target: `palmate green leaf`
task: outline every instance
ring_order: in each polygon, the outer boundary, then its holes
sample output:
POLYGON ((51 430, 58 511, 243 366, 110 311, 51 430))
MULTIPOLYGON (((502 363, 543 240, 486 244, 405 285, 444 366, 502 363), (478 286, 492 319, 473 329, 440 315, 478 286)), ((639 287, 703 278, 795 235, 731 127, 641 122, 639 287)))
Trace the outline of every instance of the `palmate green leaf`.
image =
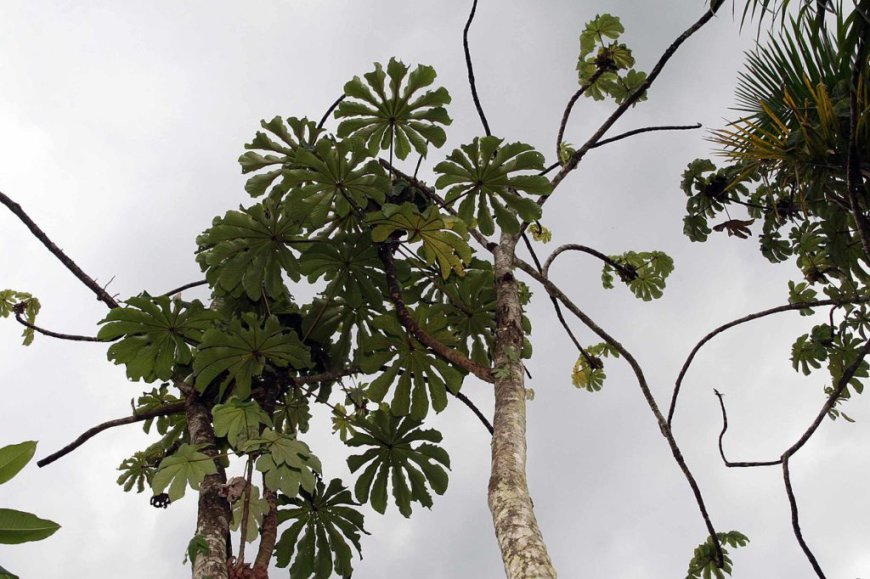
POLYGON ((313 283, 322 278, 329 282, 322 294, 329 297, 341 296, 347 300, 352 300, 352 296, 359 296, 366 302, 375 306, 383 302, 386 291, 382 263, 369 234, 365 233, 337 234, 328 241, 312 243, 300 257, 301 272, 306 275, 309 283, 313 283))
POLYGON ((613 273, 617 274, 635 296, 645 301, 660 298, 663 294, 667 278, 674 268, 673 261, 669 256, 660 251, 642 252, 629 251, 621 255, 609 256, 613 261, 620 265, 620 269, 616 269, 610 263, 605 263, 602 272, 602 284, 607 289, 613 289, 613 273))
POLYGON ((346 98, 336 110, 335 117, 343 119, 338 128, 338 136, 359 138, 366 143, 369 153, 374 156, 381 150, 392 149, 399 159, 406 159, 412 148, 425 157, 429 143, 441 148, 447 138, 442 127, 452 123, 444 107, 451 100, 447 90, 441 87, 433 91, 420 92, 423 88, 432 85, 437 75, 431 66, 419 65, 408 75, 408 67, 401 62, 391 57, 385 73, 381 64, 375 62, 375 70, 364 75, 365 83, 358 76, 347 83, 344 88, 346 98))
POLYGON ((42 519, 33 514, 12 509, 0 508, 0 544, 17 544, 42 540, 50 536, 60 528, 58 524, 49 520, 42 519))
POLYGON ((412 513, 411 502, 416 502, 429 509, 433 504, 429 489, 440 495, 446 491, 449 477, 443 467, 450 468, 449 456, 443 448, 434 444, 442 441, 442 435, 435 429, 420 429, 421 423, 409 417, 397 417, 384 408, 372 413, 362 427, 364 431, 357 434, 345 443, 351 447, 367 446, 372 447, 359 455, 353 455, 348 458, 348 465, 352 473, 362 470, 355 486, 356 499, 362 503, 369 502, 376 511, 383 514, 386 509, 388 478, 391 484, 394 501, 403 515, 408 518, 412 513))
MULTIPOLYGON (((31 324, 35 323, 37 315, 41 307, 40 301, 29 293, 7 289, 5 290, 0 290, 0 318, 4 318, 14 313, 17 307, 26 321, 31 324)), ((23 339, 23 345, 27 346, 31 344, 35 335, 34 329, 26 326, 22 333, 23 339)))
POLYGON ((607 343, 599 343, 585 348, 586 356, 581 353, 576 361, 572 371, 572 382, 575 387, 592 392, 600 391, 603 386, 606 376, 604 369, 603 357, 613 357, 618 358, 620 355, 618 351, 607 343))
POLYGON ((495 137, 481 137, 453 151, 446 160, 436 165, 435 171, 441 174, 435 182, 439 189, 447 188, 446 201, 453 204, 459 202, 458 213, 466 224, 473 224, 476 215, 478 229, 487 236, 494 232, 493 218, 504 231, 518 234, 520 220, 529 222, 538 220, 541 216, 541 206, 531 198, 520 196, 520 192, 535 195, 549 194, 551 187, 549 181, 543 176, 521 172, 543 170, 544 158, 529 145, 522 143, 509 143, 502 146, 503 140, 495 137))
POLYGON ((199 451, 201 445, 182 444, 173 454, 163 459, 157 471, 151 479, 151 486, 155 495, 167 492, 170 500, 174 502, 182 498, 188 485, 194 490, 198 490, 205 476, 215 474, 217 470, 214 460, 207 455, 199 451))
POLYGON ((395 231, 404 231, 408 237, 403 241, 410 244, 422 242, 423 256, 427 264, 434 264, 436 260, 445 279, 454 271, 459 275, 464 274, 464 267, 471 260, 471 249, 467 242, 468 235, 463 222, 450 216, 440 214, 435 206, 431 206, 422 213, 413 203, 405 203, 401 205, 385 204, 379 213, 370 214, 367 220, 374 227, 371 233, 373 241, 382 242, 389 238, 395 231))
POLYGON ((212 409, 215 435, 221 437, 226 437, 232 448, 237 449, 248 440, 258 436, 261 425, 271 426, 271 421, 269 417, 262 409, 256 401, 252 400, 243 401, 233 395, 225 404, 218 404, 212 409))
POLYGON ((309 428, 309 421, 311 418, 310 406, 307 398, 300 388, 291 388, 279 403, 279 407, 273 416, 275 427, 279 432, 284 432, 292 434, 298 434, 307 432, 309 428))
POLYGON ((624 31, 624 27, 621 23, 619 18, 607 13, 598 15, 593 19, 587 23, 580 35, 580 59, 584 58, 594 50, 596 45, 603 44, 605 38, 613 40, 617 39, 624 31))
MULTIPOLYGON (((180 398, 174 394, 170 393, 168 383, 162 383, 159 387, 153 388, 149 392, 145 392, 136 400, 135 413, 140 414, 158 409, 166 405, 179 402, 180 398)), ((185 420, 177 415, 166 415, 148 419, 143 422, 143 430, 146 434, 150 432, 152 426, 156 421, 156 430, 161 435, 165 435, 172 426, 178 425, 185 420)))
MULTIPOLYGON (((264 516, 269 510, 269 505, 267 501, 260 496, 260 489, 255 485, 251 485, 250 492, 250 499, 248 502, 248 515, 246 527, 246 542, 252 542, 258 538, 258 530, 264 516)), ((232 515, 231 528, 234 532, 240 529, 244 512, 247 491, 245 491, 238 500, 232 504, 232 515)))
POLYGON ((171 379, 175 366, 190 364, 193 359, 191 345, 200 342, 206 330, 213 327, 220 316, 215 312, 207 309, 197 299, 189 304, 163 296, 153 298, 145 294, 127 299, 125 307, 112 309, 101 322, 102 326, 97 336, 101 340, 108 341, 122 338, 108 348, 108 358, 116 364, 125 364, 128 378, 149 382, 171 379))
POLYGON ((730 577, 732 569, 732 562, 729 556, 727 547, 737 548, 745 546, 750 540, 737 530, 724 533, 716 533, 722 549, 723 563, 722 569, 718 567, 716 550, 710 537, 695 549, 688 568, 686 579, 710 579, 714 577, 718 579, 725 579, 726 574, 730 577))
MULTIPOLYGON (((374 402, 383 401, 389 391, 393 390, 391 404, 392 412, 400 417, 408 415, 421 422, 428 413, 430 405, 437 412, 441 412, 447 406, 447 389, 454 393, 459 391, 463 376, 457 369, 436 356, 427 348, 408 335, 394 314, 390 313, 375 318, 373 325, 381 331, 369 337, 362 346, 365 354, 358 362, 364 373, 375 373, 384 368, 380 375, 371 382, 366 395, 374 402)), ((445 319, 421 305, 411 314, 424 331, 446 345, 454 345, 456 340, 445 319)))
POLYGON ((358 214, 366 209, 370 200, 379 205, 383 203, 390 188, 390 182, 383 169, 371 156, 359 139, 347 139, 337 142, 331 139, 320 139, 311 150, 299 149, 296 155, 297 169, 284 170, 285 183, 292 188, 286 198, 293 215, 305 220, 305 226, 312 230, 322 227, 330 217, 341 219, 358 214))
POLYGON ((311 363, 309 352, 294 332, 287 333, 275 316, 269 316, 263 324, 253 313, 247 313, 240 318, 233 319, 227 329, 213 329, 206 332, 194 361, 193 368, 196 375, 196 388, 201 392, 223 373, 227 373, 220 384, 220 394, 224 392, 229 384, 233 384, 232 392, 242 400, 250 395, 251 382, 254 376, 260 375, 267 363, 274 367, 300 369, 309 367, 311 363))
POLYGON ((332 576, 332 572, 341 577, 350 577, 353 571, 351 543, 361 558, 360 533, 368 534, 363 525, 364 517, 355 507, 359 504, 354 502, 350 491, 344 487, 339 479, 332 479, 327 488, 320 479, 312 493, 302 489, 296 498, 280 496, 280 503, 289 508, 278 508, 278 524, 290 522, 290 526, 282 533, 275 550, 277 567, 286 567, 296 557, 290 572, 294 578, 306 579, 313 574, 316 579, 325 579, 332 576), (304 545, 300 537, 304 529, 308 537, 317 537, 317 541, 312 543, 310 538, 304 545))
MULTIPOLYGON (((245 145, 246 152, 239 159, 243 174, 272 168, 248 179, 244 189, 253 197, 266 193, 282 173, 282 169, 294 168, 293 160, 298 147, 312 147, 324 129, 318 129, 316 123, 305 118, 289 117, 286 122, 277 116, 270 121, 261 120, 261 127, 268 132, 257 132, 252 142, 245 145), (272 136, 277 137, 277 141, 273 140, 272 136)), ((282 195, 290 188, 282 179, 270 192, 282 195)))
POLYGON ((37 445, 37 441, 26 441, 21 443, 0 447, 0 484, 6 483, 16 475, 30 461, 34 454, 37 445))
POLYGON ((254 302, 266 296, 275 300, 288 295, 283 279, 284 273, 296 282, 300 280, 299 264, 291 249, 296 243, 307 243, 307 238, 301 236, 300 219, 292 217, 286 207, 271 199, 266 199, 262 203, 235 211, 229 211, 221 218, 215 218, 211 227, 197 238, 198 254, 196 258, 211 288, 219 295, 227 294, 237 298, 244 295, 254 302))
POLYGON ((19 579, 21 578, 17 575, 16 575, 4 568, 0 564, 0 579, 19 579))
POLYGON ((320 473, 322 468, 319 460, 305 443, 296 439, 293 435, 280 433, 267 428, 258 438, 250 439, 242 448, 247 452, 256 452, 261 453, 256 463, 256 469, 263 474, 266 488, 275 491, 280 491, 289 497, 295 497, 301 488, 312 493, 315 486, 316 473, 320 473))

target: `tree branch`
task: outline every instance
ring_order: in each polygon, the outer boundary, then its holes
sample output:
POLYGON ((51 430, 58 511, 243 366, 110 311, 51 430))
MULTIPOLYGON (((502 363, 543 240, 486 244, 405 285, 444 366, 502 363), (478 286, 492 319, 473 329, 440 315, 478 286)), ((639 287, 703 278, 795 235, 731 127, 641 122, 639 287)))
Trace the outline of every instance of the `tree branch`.
POLYGON ((581 86, 572 96, 569 100, 564 111, 557 135, 556 144, 556 155, 557 161, 561 162, 561 148, 565 130, 573 108, 577 100, 584 94, 586 90, 593 85, 606 70, 603 68, 598 68, 593 75, 589 78, 588 82, 581 86))
POLYGON ((718 444, 720 455, 725 465, 732 468, 737 467, 746 467, 769 466, 777 465, 782 463, 782 459, 778 459, 773 461, 745 462, 731 462, 726 458, 723 447, 723 439, 728 427, 727 415, 724 404, 723 396, 718 390, 714 389, 714 392, 718 399, 720 404, 723 420, 723 426, 718 439, 718 444))
MULTIPOLYGON (((613 125, 651 86, 672 56, 683 43, 715 16, 716 13, 725 0, 711 0, 711 7, 692 25, 681 34, 664 52, 643 83, 612 113, 592 136, 569 159, 551 181, 552 188, 555 189, 568 173, 575 169, 585 154, 598 143, 603 136, 613 125)), ((542 204, 547 197, 541 199, 542 204)))
POLYGON ((486 417, 471 400, 460 391, 454 394, 451 392, 455 397, 461 401, 475 414, 491 435, 493 434, 493 427, 489 420, 486 417))
POLYGON ((515 262, 517 267, 538 281, 550 295, 557 299, 591 330, 606 342, 617 350, 628 363, 635 375, 638 383, 646 401, 656 420, 663 435, 666 439, 672 454, 688 483, 691 489, 705 525, 716 550, 716 558, 717 566, 721 568, 724 563, 722 548, 708 512, 699 487, 685 460, 675 439, 651 392, 639 363, 624 346, 599 326, 581 310, 550 280, 536 271, 532 266, 518 258, 515 262))
POLYGON ((334 101, 324 114, 317 126, 318 130, 322 129, 329 116, 347 96, 343 94, 334 101))
POLYGON ((594 249, 578 244, 566 244, 556 248, 550 255, 545 262, 541 272, 544 277, 549 277, 549 268, 558 255, 567 251, 578 251, 586 253, 599 259, 612 267, 622 275, 630 279, 637 277, 637 273, 629 269, 602 253, 594 249))
POLYGON ((825 579, 825 576, 817 560, 804 539, 800 528, 798 507, 791 483, 789 469, 789 456, 784 456, 782 460, 783 478, 791 512, 791 518, 793 531, 798 542, 801 548, 817 575, 821 579, 825 579))
POLYGON ((482 123, 486 136, 491 136, 491 132, 479 99, 476 87, 475 79, 470 51, 468 41, 468 33, 476 11, 477 5, 477 0, 473 0, 472 7, 467 21, 463 31, 463 43, 468 79, 475 107, 482 123))
POLYGON ((437 355, 447 361, 473 374, 484 381, 490 383, 494 382, 491 370, 475 362, 457 350, 448 347, 425 332, 413 318, 402 300, 401 291, 396 275, 393 253, 395 249, 395 240, 378 244, 378 253, 384 265, 390 300, 394 305, 399 321, 406 330, 422 344, 428 347, 437 355))
POLYGON ((208 283, 207 280, 199 280, 201 281, 192 282, 188 283, 159 295, 158 297, 166 297, 174 295, 188 289, 205 285, 208 283))
POLYGON ((0 193, 0 202, 4 205, 24 223, 35 237, 65 266, 86 286, 96 295, 98 300, 104 302, 108 307, 113 308, 119 307, 119 303, 90 277, 52 241, 48 237, 24 211, 20 205, 1 192, 0 193))
POLYGON ((14 316, 17 321, 24 326, 44 335, 65 340, 87 342, 105 342, 97 337, 79 335, 67 334, 55 332, 42 328, 30 323, 23 319, 20 311, 16 309, 14 312, 14 316))
POLYGON ((708 334, 697 343, 684 363, 676 380, 667 419, 668 425, 671 425, 682 382, 690 366, 699 350, 708 342, 717 335, 735 326, 781 312, 830 305, 839 305, 870 302, 870 297, 856 297, 849 300, 821 300, 784 305, 757 312, 732 321, 720 326, 708 334))
POLYGON ((185 401, 178 401, 147 411, 122 418, 111 420, 90 428, 71 443, 56 452, 51 454, 37 462, 38 467, 44 467, 59 459, 73 451, 93 437, 103 431, 113 427, 135 423, 162 416, 181 413, 185 411, 185 401))

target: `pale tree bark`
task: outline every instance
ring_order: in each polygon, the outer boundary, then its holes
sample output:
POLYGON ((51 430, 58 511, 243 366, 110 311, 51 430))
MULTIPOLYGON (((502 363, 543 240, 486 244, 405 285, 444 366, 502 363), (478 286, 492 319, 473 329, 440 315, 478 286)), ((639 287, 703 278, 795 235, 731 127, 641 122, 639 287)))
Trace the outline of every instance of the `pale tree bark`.
POLYGON ((491 473, 488 490, 488 501, 507 576, 511 579, 528 578, 552 578, 556 575, 535 517, 526 477, 526 400, 523 368, 520 358, 523 344, 522 315, 518 286, 513 267, 515 248, 519 237, 503 233, 496 249, 494 271, 497 297, 496 314, 496 328, 493 363, 495 383, 495 407, 493 425, 491 473))
MULTIPOLYGON (((204 477, 200 487, 196 531, 196 535, 204 540, 208 547, 208 553, 197 553, 192 566, 192 578, 197 579, 228 579, 228 541, 231 512, 228 500, 219 493, 226 482, 226 475, 223 467, 216 458, 217 473, 204 477)), ((189 387, 185 389, 187 397, 186 416, 191 444, 196 445, 204 445, 201 451, 214 459, 218 455, 211 416, 208 408, 193 389, 189 387)))

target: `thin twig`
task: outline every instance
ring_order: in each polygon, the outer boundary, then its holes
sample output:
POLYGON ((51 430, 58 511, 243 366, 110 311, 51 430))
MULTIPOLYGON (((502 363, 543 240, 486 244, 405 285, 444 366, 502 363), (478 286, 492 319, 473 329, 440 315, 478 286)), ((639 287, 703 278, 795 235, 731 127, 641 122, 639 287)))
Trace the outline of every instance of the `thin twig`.
POLYGON ((698 485, 685 460, 679 447, 672 433, 653 396, 639 363, 624 346, 599 326, 567 297, 558 286, 535 270, 531 265, 519 259, 515 259, 515 265, 540 283, 550 295, 556 298, 591 330, 620 353, 628 363, 635 375, 637 381, 650 409, 655 417, 661 432, 666 439, 673 456, 676 462, 683 473, 691 489, 703 520, 716 552, 716 565, 721 568, 724 561, 722 548, 698 485))
POLYGON ((327 110, 321 119, 317 126, 318 130, 322 129, 329 116, 347 96, 343 94, 338 98, 337 98, 327 110))
MULTIPOLYGON (((599 142, 604 135, 613 125, 631 106, 635 104, 654 82, 672 56, 683 43, 715 16, 717 10, 721 7, 723 0, 712 0, 710 8, 692 25, 681 34, 664 52, 645 80, 605 121, 587 141, 569 159, 551 181, 552 188, 555 189, 568 173, 575 169, 585 154, 599 142)), ((543 197, 540 202, 545 202, 547 197, 543 197)))
POLYGON ((463 45, 468 76, 468 79, 475 107, 483 125, 486 136, 491 136, 491 131, 483 110, 478 96, 470 51, 468 41, 468 33, 476 11, 477 5, 477 0, 473 0, 472 7, 463 32, 463 45))
POLYGON ((598 68, 588 81, 579 88, 572 96, 569 100, 563 113, 562 119, 558 130, 556 142, 556 156, 557 160, 561 161, 561 148, 565 130, 573 108, 577 100, 599 79, 602 74, 607 70, 603 68, 598 68))
POLYGON ((181 292, 188 289, 205 285, 209 282, 206 280, 199 280, 201 281, 191 282, 171 290, 159 295, 158 297, 165 297, 172 296, 181 292))
POLYGON ((604 262, 612 267, 623 276, 632 279, 637 277, 637 273, 602 253, 594 249, 578 244, 566 244, 556 248, 550 255, 545 262, 541 272, 543 276, 549 277, 549 269, 552 264, 558 255, 567 251, 579 251, 593 256, 604 262))
POLYGON ((782 461, 783 477, 785 487, 790 507, 793 532, 801 548, 817 575, 821 579, 825 579, 825 576, 817 560, 804 539, 799 523, 799 514, 797 502, 791 484, 789 469, 789 457, 784 456, 782 461))
POLYGON ((184 412, 185 408, 185 401, 179 401, 164 405, 154 409, 122 418, 111 420, 90 428, 71 443, 54 453, 38 461, 37 466, 43 467, 55 461, 76 449, 94 436, 105 430, 115 427, 139 422, 158 417, 184 412))
POLYGON ((453 395, 467 406, 475 414, 491 435, 493 434, 493 426, 483 413, 477 408, 477 406, 460 391, 454 394, 453 395))
POLYGON ((668 414, 667 423, 671 425, 682 382, 690 366, 699 350, 708 342, 717 335, 735 326, 781 312, 797 310, 829 305, 839 305, 870 302, 870 297, 856 297, 852 299, 821 300, 783 305, 751 314, 727 323, 715 329, 700 340, 692 350, 684 363, 676 380, 668 414))
POLYGON ((35 325, 25 320, 18 311, 14 311, 15 319, 24 326, 44 335, 59 339, 84 342, 105 342, 97 337, 68 334, 60 333, 45 329, 35 325))
POLYGON ((770 461, 746 462, 731 462, 726 458, 723 447, 723 439, 728 427, 727 415, 722 395, 718 390, 714 389, 715 394, 719 400, 723 421, 723 426, 718 439, 718 444, 720 455, 725 465, 729 467, 748 467, 771 466, 783 463, 781 459, 770 461))
POLYGON ((87 287, 96 295, 97 299, 105 303, 109 308, 119 308, 118 302, 101 287, 94 279, 89 276, 52 241, 42 230, 24 211, 20 205, 0 191, 0 201, 25 224, 35 237, 65 266, 87 287))

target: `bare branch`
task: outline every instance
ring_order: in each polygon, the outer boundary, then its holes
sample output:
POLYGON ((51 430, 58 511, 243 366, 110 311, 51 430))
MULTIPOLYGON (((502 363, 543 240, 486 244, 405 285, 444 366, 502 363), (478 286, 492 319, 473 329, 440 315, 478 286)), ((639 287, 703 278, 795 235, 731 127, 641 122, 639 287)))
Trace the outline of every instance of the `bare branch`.
POLYGON ((697 343, 684 363, 676 380, 667 419, 668 425, 671 425, 682 382, 689 368, 699 350, 708 342, 717 335, 733 327, 780 312, 797 310, 830 305, 839 305, 870 302, 870 297, 856 297, 848 300, 821 300, 783 305, 754 313, 732 321, 720 326, 708 334, 697 343))
MULTIPOLYGON (((643 83, 615 110, 586 142, 572 156, 550 182, 554 190, 568 174, 575 169, 585 154, 599 142, 604 135, 627 110, 638 101, 645 91, 649 89, 664 68, 667 63, 680 46, 690 37, 712 19, 723 3, 723 0, 711 0, 711 6, 698 20, 681 34, 664 52, 643 83)), ((540 201, 546 201, 546 197, 540 201)))
POLYGON ((594 249, 578 244, 566 244, 556 248, 547 259, 541 272, 544 277, 549 277, 549 268, 558 255, 567 251, 579 251, 593 256, 608 264, 616 270, 623 276, 630 278, 634 278, 638 275, 633 271, 600 252, 594 249))
POLYGON ((35 331, 41 334, 59 339, 74 341, 89 342, 105 342, 97 337, 59 333, 45 329, 30 323, 23 318, 20 311, 16 309, 14 312, 15 319, 22 325, 35 331))
POLYGON ((728 427, 727 414, 725 408, 722 394, 717 390, 713 389, 715 394, 719 400, 723 419, 723 427, 719 436, 718 443, 720 455, 726 466, 731 467, 747 467, 770 466, 777 465, 782 463, 782 459, 778 459, 773 461, 747 462, 731 462, 726 458, 723 447, 723 439, 728 427))
POLYGON ((185 411, 185 401, 178 401, 147 411, 122 418, 111 420, 98 425, 91 428, 86 431, 75 440, 60 450, 38 461, 37 466, 43 467, 59 459, 73 451, 93 437, 101 432, 110 428, 139 422, 158 417, 181 413, 185 411))
POLYGON ((108 307, 113 308, 119 307, 118 302, 102 287, 98 285, 94 279, 89 276, 53 242, 48 237, 24 211, 20 205, 1 192, 0 193, 0 202, 4 205, 24 223, 35 237, 65 266, 86 286, 96 295, 98 300, 103 301, 108 307))
POLYGON ((491 137, 491 132, 479 99, 476 87, 475 79, 470 51, 468 41, 468 33, 476 11, 477 5, 477 0, 473 0, 472 7, 463 32, 463 46, 464 50, 469 83, 475 107, 481 120, 486 135, 491 137))
POLYGON ((455 397, 461 401, 475 414, 491 435, 493 434, 493 427, 489 420, 486 417, 471 400, 460 391, 454 394, 451 392, 455 397))
POLYGON ((785 487, 791 511, 792 528, 796 538, 801 548, 817 575, 821 579, 825 579, 825 576, 817 560, 804 539, 800 528, 798 507, 791 483, 789 469, 789 456, 784 456, 782 461, 783 477, 785 487))
POLYGON ((317 130, 322 129, 329 117, 329 116, 347 96, 343 94, 333 102, 324 114, 317 126, 317 130))
POLYGON ((573 108, 576 102, 599 78, 606 70, 603 68, 598 68, 588 81, 579 88, 572 96, 569 100, 564 111, 558 132, 556 142, 556 159, 561 162, 561 149, 565 130, 573 108))
POLYGON ((208 283, 207 280, 199 280, 201 281, 192 282, 188 283, 159 295, 158 297, 165 297, 172 296, 181 292, 188 289, 205 285, 208 283))
POLYGON ((557 299, 591 330, 620 353, 630 366, 636 377, 638 383, 650 409, 655 417, 660 429, 668 444, 674 458, 689 484, 710 537, 715 547, 717 566, 721 567, 724 561, 721 545, 709 515, 699 487, 685 460, 675 439, 651 392, 639 363, 624 346, 599 326, 567 297, 553 282, 539 273, 529 264, 516 258, 515 265, 539 282, 551 296, 557 299))
POLYGON ((378 250, 380 258, 384 264, 390 299, 394 306, 400 322, 407 331, 422 344, 431 349, 435 354, 454 365, 464 369, 486 382, 490 383, 494 381, 491 370, 470 359, 461 352, 448 347, 424 331, 411 316, 402 299, 400 286, 396 277, 395 266, 393 259, 393 252, 395 248, 395 240, 379 244, 378 250))

